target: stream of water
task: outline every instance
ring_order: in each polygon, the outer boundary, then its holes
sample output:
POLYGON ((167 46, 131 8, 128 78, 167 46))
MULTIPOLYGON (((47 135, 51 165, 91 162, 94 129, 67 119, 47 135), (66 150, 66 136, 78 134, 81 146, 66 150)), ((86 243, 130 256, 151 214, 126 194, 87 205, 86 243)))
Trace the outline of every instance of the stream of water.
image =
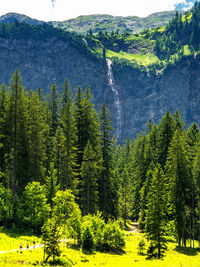
POLYGON ((116 132, 116 136, 117 140, 121 137, 122 125, 122 109, 119 96, 119 92, 116 86, 113 74, 112 67, 112 61, 110 59, 106 59, 107 66, 108 70, 107 74, 108 76, 108 83, 111 88, 112 92, 113 92, 114 102, 116 109, 117 114, 116 118, 117 118, 116 132))

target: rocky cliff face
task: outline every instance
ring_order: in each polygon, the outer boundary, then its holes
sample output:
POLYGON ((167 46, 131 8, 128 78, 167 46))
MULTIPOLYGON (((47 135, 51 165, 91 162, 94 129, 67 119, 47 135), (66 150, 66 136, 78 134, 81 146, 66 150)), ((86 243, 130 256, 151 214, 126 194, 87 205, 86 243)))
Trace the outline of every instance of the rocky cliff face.
POLYGON ((166 111, 167 109, 171 112, 178 110, 181 114, 187 125, 193 122, 200 123, 200 78, 199 74, 200 70, 200 57, 188 57, 183 59, 175 65, 168 67, 162 74, 156 75, 157 74, 149 75, 148 73, 129 68, 126 68, 122 73, 116 66, 114 73, 115 79, 119 89, 123 110, 123 136, 131 136, 143 130, 145 130, 148 119, 152 119, 152 122, 158 123, 166 111))
POLYGON ((173 66, 169 66, 163 73, 158 75, 140 71, 131 67, 112 64, 112 76, 108 75, 108 64, 102 62, 82 52, 78 47, 67 41, 64 41, 56 37, 50 37, 45 40, 37 40, 30 38, 24 39, 4 38, 0 38, 0 83, 4 82, 8 83, 11 76, 17 67, 20 70, 24 84, 27 88, 36 89, 40 86, 46 93, 54 80, 57 84, 60 91, 64 80, 67 77, 74 91, 80 85, 84 90, 88 85, 93 93, 95 106, 99 109, 102 103, 106 103, 112 114, 115 129, 120 126, 122 128, 117 130, 121 134, 119 141, 124 139, 128 136, 134 136, 145 129, 148 118, 157 123, 168 108, 172 112, 179 110, 188 124, 194 121, 200 123, 200 75, 200 57, 184 57, 180 62, 173 66), (113 76, 115 88, 113 89, 109 80, 113 76), (121 122, 118 121, 120 115, 121 122))
POLYGON ((68 78, 71 85, 74 91, 80 85, 84 90, 88 85, 91 89, 95 97, 96 104, 101 97, 102 99, 103 89, 107 85, 106 74, 106 70, 104 66, 96 60, 89 57, 83 54, 74 46, 69 42, 65 42, 56 38, 50 38, 45 41, 40 41, 32 39, 12 39, 0 38, 0 82, 8 82, 13 72, 18 68, 23 78, 24 84, 27 88, 36 89, 40 86, 46 93, 51 85, 55 81, 58 86, 58 90, 61 90, 65 78, 68 78))

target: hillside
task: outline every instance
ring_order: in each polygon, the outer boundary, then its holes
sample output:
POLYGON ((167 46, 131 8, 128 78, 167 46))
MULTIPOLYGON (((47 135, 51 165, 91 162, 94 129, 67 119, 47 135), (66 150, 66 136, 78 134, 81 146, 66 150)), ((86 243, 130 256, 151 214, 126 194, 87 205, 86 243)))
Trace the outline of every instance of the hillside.
MULTIPOLYGON (((158 27, 166 24, 172 19, 175 14, 175 11, 169 11, 167 12, 160 12, 149 15, 148 17, 142 18, 136 16, 128 17, 120 17, 108 15, 96 15, 80 16, 76 18, 64 21, 53 21, 47 22, 52 26, 66 30, 71 32, 75 32, 81 34, 87 34, 90 30, 94 33, 98 33, 100 31, 106 31, 109 33, 118 31, 121 33, 125 32, 134 33, 142 31, 143 29, 152 28, 158 27)), ((40 25, 44 23, 44 22, 31 18, 25 15, 14 13, 9 13, 0 17, 0 23, 14 23, 15 21, 27 23, 27 24, 40 25)))
POLYGON ((121 33, 125 32, 134 33, 139 32, 145 29, 149 28, 153 28, 157 27, 162 26, 168 23, 174 15, 176 11, 170 11, 168 12, 161 12, 152 14, 147 17, 142 18, 135 16, 125 17, 106 15, 98 15, 80 16, 76 18, 60 22, 51 22, 53 26, 61 28, 65 30, 76 32, 82 34, 86 34, 90 31, 95 34, 100 31, 104 31, 109 33, 118 31, 121 33))
POLYGON ((31 18, 25 15, 14 13, 8 13, 0 17, 0 23, 12 23, 16 22, 16 21, 20 23, 24 22, 28 24, 37 25, 43 24, 44 22, 34 19, 31 18))
POLYGON ((0 82, 8 82, 14 70, 18 67, 23 77, 24 85, 28 88, 36 89, 40 87, 47 93, 51 85, 55 81, 60 91, 67 76, 74 92, 79 85, 84 89, 89 86, 94 96, 93 100, 98 110, 105 101, 113 116, 115 133, 120 133, 119 140, 123 140, 128 136, 134 136, 145 129, 148 118, 157 123, 168 108, 172 113, 177 109, 181 112, 188 125, 193 121, 200 123, 199 89, 200 83, 198 72, 200 67, 199 44, 198 38, 200 10, 198 5, 192 11, 182 16, 177 14, 167 26, 144 31, 134 35, 126 33, 107 33, 101 32, 97 35, 89 34, 84 37, 77 34, 63 31, 47 24, 41 25, 31 25, 24 23, 0 23, 0 70, 1 74, 0 82))

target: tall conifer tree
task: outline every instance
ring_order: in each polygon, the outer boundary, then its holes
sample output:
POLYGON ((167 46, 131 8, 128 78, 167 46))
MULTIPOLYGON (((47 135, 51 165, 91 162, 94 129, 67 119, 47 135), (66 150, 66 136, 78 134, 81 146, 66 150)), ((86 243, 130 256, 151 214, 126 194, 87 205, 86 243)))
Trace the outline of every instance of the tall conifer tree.
POLYGON ((169 147, 173 136, 175 125, 173 117, 170 115, 169 111, 166 111, 165 115, 163 116, 160 124, 158 128, 159 132, 158 139, 158 161, 161 165, 161 166, 163 169, 166 163, 168 152, 169 147))
POLYGON ((48 127, 45 118, 46 114, 44 112, 43 108, 43 104, 40 100, 38 94, 35 92, 30 91, 29 94, 28 117, 28 127, 29 149, 29 174, 28 178, 35 181, 39 181, 42 183, 44 182, 45 172, 45 162, 46 158, 45 137, 46 127, 48 127))
MULTIPOLYGON (((8 133, 7 116, 8 110, 9 98, 8 93, 6 89, 6 85, 4 84, 2 84, 0 88, 0 170, 3 174, 5 171, 5 156, 9 148, 8 145, 8 133)), ((4 176, 3 175, 3 180, 4 186, 6 185, 6 181, 4 176)))
POLYGON ((171 194, 170 196, 171 200, 173 213, 175 221, 175 227, 177 232, 178 240, 178 244, 179 246, 183 245, 186 246, 186 240, 189 236, 188 231, 188 227, 187 223, 188 219, 187 217, 189 202, 190 195, 188 193, 190 190, 191 183, 191 179, 189 169, 189 165, 188 157, 186 151, 186 144, 184 136, 181 132, 181 130, 177 129, 174 134, 173 138, 170 145, 169 152, 166 165, 166 175, 167 175, 171 190, 170 189, 171 194))
POLYGON ((63 141, 63 152, 62 150, 63 158, 61 164, 61 166, 60 181, 63 188, 72 189, 73 193, 77 194, 77 186, 78 182, 77 177, 77 167, 78 169, 77 162, 78 157, 77 140, 77 130, 75 122, 75 118, 72 97, 72 93, 68 80, 66 79, 63 86, 62 108, 61 109, 61 125, 64 138, 63 141))
POLYGON ((105 106, 103 103, 100 113, 101 136, 101 141, 100 139, 102 157, 101 172, 98 182, 99 194, 99 208, 106 220, 111 217, 117 218, 118 214, 118 195, 117 191, 118 189, 114 179, 113 166, 113 148, 114 150, 113 141, 113 137, 112 133, 113 129, 109 111, 105 106))
POLYGON ((98 193, 97 180, 99 173, 99 168, 97 158, 98 156, 92 145, 91 146, 90 141, 89 140, 85 148, 83 156, 83 160, 81 168, 81 177, 82 187, 81 187, 83 199, 82 198, 83 207, 82 209, 83 215, 89 214, 89 213, 93 214, 97 212, 98 197, 98 193))
POLYGON ((147 252, 149 258, 155 257, 156 258, 161 258, 163 255, 165 249, 166 251, 166 241, 165 237, 166 233, 166 218, 167 196, 167 185, 162 168, 159 164, 154 171, 150 188, 148 195, 148 200, 145 224, 145 232, 147 237, 150 241, 150 245, 147 252))
POLYGON ((22 79, 20 75, 19 70, 16 70, 14 74, 12 75, 10 83, 10 99, 8 115, 9 139, 8 141, 9 145, 9 150, 7 156, 7 165, 6 172, 9 184, 12 189, 14 195, 16 191, 21 192, 25 187, 28 182, 27 180, 28 174, 28 168, 29 164, 28 159, 29 159, 28 154, 28 145, 27 126, 28 116, 27 112, 28 108, 28 102, 26 93, 25 89, 22 85, 22 79))
POLYGON ((92 96, 88 87, 87 86, 84 96, 80 87, 78 87, 75 99, 75 121, 77 130, 78 144, 77 142, 78 154, 78 158, 77 162, 78 164, 79 186, 79 204, 82 211, 83 209, 83 199, 84 199, 82 186, 84 185, 84 181, 82 179, 81 173, 81 169, 83 161, 83 156, 86 146, 89 142, 93 149, 96 154, 96 162, 99 162, 100 158, 99 140, 100 134, 99 126, 99 122, 96 111, 92 102, 92 96))

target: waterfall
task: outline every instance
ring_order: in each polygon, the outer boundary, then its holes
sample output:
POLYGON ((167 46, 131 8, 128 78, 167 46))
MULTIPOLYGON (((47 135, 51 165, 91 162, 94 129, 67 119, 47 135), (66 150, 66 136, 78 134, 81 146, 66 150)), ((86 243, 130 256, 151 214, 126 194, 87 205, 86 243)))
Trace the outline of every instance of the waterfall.
POLYGON ((121 137, 122 121, 122 109, 120 101, 118 89, 117 89, 113 75, 112 66, 112 61, 110 59, 106 59, 107 66, 108 70, 107 74, 108 76, 108 85, 110 86, 113 93, 115 108, 116 106, 117 118, 116 116, 117 120, 116 135, 117 140, 121 137))

